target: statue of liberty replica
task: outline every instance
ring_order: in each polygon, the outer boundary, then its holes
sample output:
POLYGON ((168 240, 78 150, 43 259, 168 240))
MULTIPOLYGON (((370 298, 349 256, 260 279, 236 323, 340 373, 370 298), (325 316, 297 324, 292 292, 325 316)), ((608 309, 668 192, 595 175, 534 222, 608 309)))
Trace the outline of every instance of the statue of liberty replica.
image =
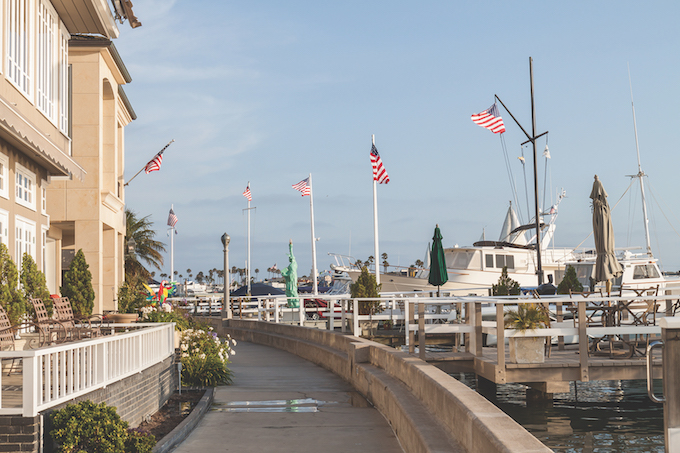
POLYGON ((289 299, 287 301, 287 306, 290 308, 299 308, 299 303, 297 285, 297 263, 293 253, 293 244, 291 238, 289 245, 289 252, 288 256, 289 260, 289 265, 281 271, 281 273, 285 280, 285 291, 286 295, 289 299))

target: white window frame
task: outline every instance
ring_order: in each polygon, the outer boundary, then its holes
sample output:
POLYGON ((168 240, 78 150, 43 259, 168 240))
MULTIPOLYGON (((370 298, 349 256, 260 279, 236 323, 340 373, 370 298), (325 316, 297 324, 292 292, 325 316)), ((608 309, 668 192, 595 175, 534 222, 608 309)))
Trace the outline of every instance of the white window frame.
POLYGON ((41 257, 42 257, 41 261, 42 263, 41 270, 44 274, 46 271, 46 265, 47 267, 46 258, 46 254, 47 234, 48 230, 45 226, 41 226, 41 245, 40 243, 41 251, 41 257))
POLYGON ((47 189, 48 183, 45 179, 41 179, 41 183, 39 189, 41 195, 40 199, 41 207, 41 213, 46 216, 47 216, 47 189))
POLYGON ((57 62, 60 56, 57 45, 58 17, 51 4, 44 0, 39 0, 37 4, 37 26, 35 54, 36 64, 36 105, 43 114, 54 123, 56 122, 55 107, 57 100, 57 83, 59 79, 59 75, 57 62))
POLYGON ((15 261, 20 269, 24 253, 28 253, 35 261, 36 243, 36 223, 23 217, 17 215, 15 218, 15 261))
POLYGON ((70 34, 60 20, 59 47, 58 53, 59 57, 58 71, 59 69, 58 84, 58 91, 59 117, 59 128, 65 135, 69 136, 70 89, 68 54, 68 43, 70 39, 70 34))
POLYGON ((36 175, 32 172, 17 162, 15 165, 15 201, 16 203, 34 211, 36 211, 36 175))
POLYGON ((0 210, 0 241, 8 247, 8 250, 10 250, 9 245, 9 212, 4 210, 0 210))
POLYGON ((30 0, 6 0, 7 4, 6 35, 6 76, 9 81, 30 100, 32 100, 33 48, 33 14, 34 2, 30 0))
POLYGON ((9 184, 10 186, 9 177, 9 158, 4 154, 0 153, 0 197, 7 199, 9 199, 9 184))

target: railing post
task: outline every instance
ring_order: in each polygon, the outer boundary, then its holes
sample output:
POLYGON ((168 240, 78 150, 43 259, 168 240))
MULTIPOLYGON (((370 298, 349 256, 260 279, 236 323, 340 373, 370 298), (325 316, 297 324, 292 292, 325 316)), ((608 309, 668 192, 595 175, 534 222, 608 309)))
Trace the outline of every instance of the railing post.
POLYGON ((306 315, 304 300, 302 300, 298 299, 298 308, 299 326, 304 326, 304 322, 306 315))
POLYGON ((680 451, 680 389, 677 384, 677 380, 680 375, 680 318, 667 318, 660 319, 660 325, 662 330, 661 337, 664 344, 662 361, 663 367, 664 418, 665 438, 665 451, 670 452, 675 452, 680 451))
POLYGON ((355 297, 355 299, 352 299, 353 303, 353 332, 354 336, 358 337, 360 336, 359 325, 359 318, 358 301, 355 297))
POLYGON ((579 343, 579 356, 581 381, 585 382, 589 381, 588 358, 588 352, 589 342, 586 331, 586 300, 578 300, 578 321, 579 343))
POLYGON ((330 309, 330 312, 328 318, 329 322, 328 326, 328 330, 333 331, 334 329, 334 305, 335 301, 332 299, 328 299, 327 303, 327 307, 331 308, 330 309))
POLYGON ((274 298, 274 307, 275 323, 279 323, 279 299, 274 298))
POLYGON ((265 319, 268 323, 270 320, 270 301, 269 299, 265 299, 264 301, 265 313, 265 319))
POLYGON ((346 309, 347 299, 343 299, 342 301, 341 299, 341 332, 346 332, 346 309))
POLYGON ((506 352, 505 343, 504 320, 504 304, 498 300, 496 303, 496 322, 497 344, 497 356, 498 368, 497 372, 499 375, 498 383, 505 383, 505 350, 506 352))
MULTIPOLYGON (((408 322, 409 327, 408 331, 409 341, 409 353, 414 353, 415 349, 415 336, 414 332, 410 329, 410 324, 415 324, 415 311, 416 307, 415 303, 410 309, 408 314, 409 324, 408 322)), ((408 299, 407 304, 409 304, 412 302, 408 299)))
POLYGON ((424 361, 426 360, 425 348, 426 348, 425 322, 425 302, 418 302, 418 335, 419 355, 420 359, 424 361))
POLYGON ((41 402, 39 397, 40 385, 42 381, 42 376, 38 376, 37 373, 42 373, 42 367, 39 366, 39 361, 41 356, 35 355, 31 357, 23 357, 23 387, 22 391, 23 395, 23 417, 34 417, 38 414, 37 407, 41 402))
POLYGON ((410 336, 410 318, 409 314, 410 312, 409 303, 408 299, 404 299, 404 320, 405 334, 404 332, 405 338, 405 346, 411 351, 410 347, 412 343, 410 336))
POLYGON ((475 356, 480 357, 483 355, 483 344, 482 321, 481 306, 481 302, 474 302, 474 314, 473 316, 475 329, 474 334, 474 352, 475 356))

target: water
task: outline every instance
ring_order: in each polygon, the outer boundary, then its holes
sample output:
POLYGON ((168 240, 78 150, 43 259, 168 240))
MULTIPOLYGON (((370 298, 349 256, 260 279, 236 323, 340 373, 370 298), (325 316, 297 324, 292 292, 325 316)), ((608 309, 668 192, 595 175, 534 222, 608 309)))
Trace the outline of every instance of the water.
MULTIPOLYGON (((572 383, 569 393, 554 394, 552 407, 535 405, 527 406, 525 398, 526 386, 519 384, 498 384, 496 395, 484 395, 492 402, 555 452, 566 453, 664 452, 663 405, 652 402, 647 396, 646 381, 596 381, 572 383)), ((475 385, 475 375, 470 373, 453 373, 452 376, 474 389, 475 385)), ((660 394, 662 389, 657 388, 655 393, 660 394)))

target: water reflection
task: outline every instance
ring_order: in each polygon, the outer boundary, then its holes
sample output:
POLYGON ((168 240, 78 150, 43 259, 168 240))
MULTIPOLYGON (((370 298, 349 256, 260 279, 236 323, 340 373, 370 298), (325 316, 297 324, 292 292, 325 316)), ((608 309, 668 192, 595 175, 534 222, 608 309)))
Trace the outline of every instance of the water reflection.
MULTIPOLYGON (((663 417, 663 405, 651 402, 647 396, 646 381, 598 381, 571 383, 569 393, 554 394, 552 408, 548 405, 526 405, 526 386, 519 384, 508 384, 498 385, 496 395, 483 395, 510 416, 555 452, 574 453, 596 452, 600 453, 631 452, 664 452, 663 417)), ((472 388, 476 388, 475 375, 470 373, 453 373, 454 377, 472 388)))

